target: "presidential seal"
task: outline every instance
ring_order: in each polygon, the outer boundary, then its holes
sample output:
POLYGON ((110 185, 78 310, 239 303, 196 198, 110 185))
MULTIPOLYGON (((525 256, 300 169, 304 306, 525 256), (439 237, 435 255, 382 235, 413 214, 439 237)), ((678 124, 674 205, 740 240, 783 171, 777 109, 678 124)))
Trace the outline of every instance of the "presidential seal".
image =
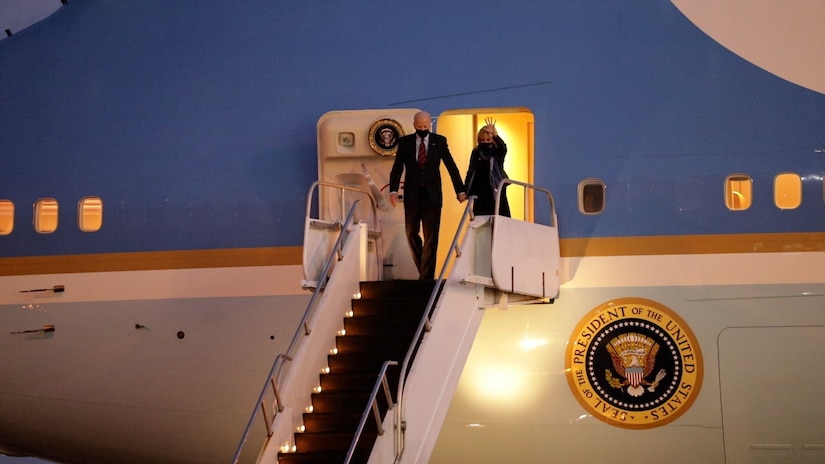
POLYGON ((657 427, 673 421, 687 411, 699 393, 703 375, 703 365, 700 347, 692 331, 678 315, 664 305, 651 300, 630 297, 609 301, 596 308, 582 319, 569 339, 565 361, 568 383, 573 394, 589 414, 609 424, 625 428, 640 429, 657 427))
POLYGON ((398 142, 400 137, 404 135, 401 125, 397 121, 390 119, 381 119, 372 124, 369 133, 369 144, 373 151, 382 156, 391 156, 396 154, 398 142))

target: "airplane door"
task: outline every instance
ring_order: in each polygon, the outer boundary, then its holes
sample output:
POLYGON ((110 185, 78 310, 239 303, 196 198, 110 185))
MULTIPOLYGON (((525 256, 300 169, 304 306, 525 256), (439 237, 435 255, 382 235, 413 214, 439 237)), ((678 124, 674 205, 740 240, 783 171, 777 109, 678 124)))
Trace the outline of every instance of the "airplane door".
MULTIPOLYGON (((483 108, 450 110, 440 114, 434 127, 436 132, 447 137, 450 150, 463 177, 468 169, 470 153, 475 146, 478 132, 485 124, 485 118, 492 118, 496 123, 497 131, 508 147, 504 165, 505 171, 511 179, 533 184, 534 136, 534 116, 528 109, 519 107, 507 108, 483 108)), ((443 209, 439 243, 438 264, 443 263, 466 204, 460 204, 456 201, 449 183, 446 169, 442 167, 442 176, 445 180, 443 209)), ((532 195, 526 195, 522 186, 512 185, 507 188, 507 195, 513 219, 533 220, 534 205, 532 203, 532 195)), ((441 272, 439 267, 436 272, 441 272)))
MULTIPOLYGON (((403 204, 399 204, 394 208, 388 204, 389 190, 389 174, 394 161, 398 138, 407 134, 414 133, 413 118, 418 109, 390 109, 386 110, 353 110, 329 112, 322 116, 317 125, 318 181, 339 184, 369 192, 379 207, 376 212, 381 234, 381 244, 383 251, 383 267, 381 274, 384 280, 401 279, 418 279, 418 273, 411 256, 404 231, 404 215, 403 204)), ((373 221, 373 215, 368 196, 349 191, 344 192, 331 188, 319 188, 318 206, 320 219, 334 221, 343 219, 355 199, 359 199, 358 218, 362 221, 373 221)), ((399 194, 403 197, 403 189, 399 194)))

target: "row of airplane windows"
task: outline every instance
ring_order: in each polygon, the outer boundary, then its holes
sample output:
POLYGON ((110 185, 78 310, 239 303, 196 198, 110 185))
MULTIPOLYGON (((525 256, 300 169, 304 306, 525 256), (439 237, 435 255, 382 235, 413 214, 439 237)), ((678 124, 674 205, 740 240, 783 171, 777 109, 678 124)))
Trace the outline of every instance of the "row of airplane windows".
MULTIPOLYGON (((802 204, 802 179, 797 173, 781 173, 774 178, 774 203, 778 209, 796 209, 802 204)), ((724 201, 730 211, 742 211, 751 207, 753 194, 752 178, 744 174, 736 174, 727 177, 725 182, 724 201)), ((581 213, 589 215, 596 215, 602 213, 605 207, 605 184, 601 179, 592 178, 582 180, 578 186, 578 206, 581 213)), ((82 232, 97 232, 103 225, 103 202, 100 197, 90 196, 79 199, 77 210, 77 225, 82 232)), ((46 234, 56 232, 58 225, 58 201, 52 198, 45 198, 35 201, 33 216, 34 229, 37 233, 46 234)), ((12 201, 0 198, 0 236, 11 234, 14 228, 15 205, 12 201)))
MULTIPOLYGON (((82 232, 96 232, 102 227, 103 215, 103 203, 100 197, 91 196, 81 198, 78 204, 77 225, 82 232)), ((55 232, 58 226, 58 201, 52 198, 43 198, 36 201, 33 206, 33 223, 35 231, 42 234, 47 234, 55 232)), ((15 205, 12 201, 0 198, 0 236, 11 234, 14 228, 15 205)))
MULTIPOLYGON (((781 210, 789 210, 798 208, 802 202, 802 178, 798 173, 787 172, 778 174, 774 178, 773 193, 774 205, 781 210)), ((724 183, 724 201, 727 208, 732 211, 744 211, 751 207, 753 199, 753 179, 745 174, 734 174, 727 177, 724 183)), ((605 184, 599 179, 583 179, 578 186, 578 201, 579 211, 585 214, 592 215, 599 214, 604 211, 605 203, 605 184)))

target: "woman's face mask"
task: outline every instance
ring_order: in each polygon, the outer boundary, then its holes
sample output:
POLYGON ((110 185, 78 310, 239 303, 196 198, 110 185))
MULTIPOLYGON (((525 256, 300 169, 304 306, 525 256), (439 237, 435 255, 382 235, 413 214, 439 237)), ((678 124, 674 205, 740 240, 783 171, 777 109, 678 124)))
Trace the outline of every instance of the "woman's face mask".
POLYGON ((482 131, 478 138, 478 145, 479 149, 484 150, 489 150, 493 145, 493 139, 492 135, 485 131, 482 131))

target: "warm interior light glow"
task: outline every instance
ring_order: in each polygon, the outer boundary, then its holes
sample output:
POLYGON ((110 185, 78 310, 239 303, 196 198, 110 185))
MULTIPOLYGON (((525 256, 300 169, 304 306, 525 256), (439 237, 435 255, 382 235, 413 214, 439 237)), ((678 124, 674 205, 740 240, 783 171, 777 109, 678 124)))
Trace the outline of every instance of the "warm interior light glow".
POLYGON ((9 235, 12 231, 14 227, 14 204, 9 200, 0 200, 0 235, 9 235))
POLYGON ((794 209, 800 206, 802 199, 802 179, 797 173, 781 173, 776 176, 774 180, 774 201, 776 206, 781 209, 794 209))
POLYGON ((102 226, 102 219, 103 209, 102 200, 98 197, 83 197, 78 203, 78 225, 81 231, 88 232, 94 232, 99 230, 102 226))
POLYGON ((58 204, 56 200, 52 198, 45 198, 37 200, 34 206, 34 224, 35 230, 39 233, 45 234, 54 232, 57 228, 58 222, 58 204))

